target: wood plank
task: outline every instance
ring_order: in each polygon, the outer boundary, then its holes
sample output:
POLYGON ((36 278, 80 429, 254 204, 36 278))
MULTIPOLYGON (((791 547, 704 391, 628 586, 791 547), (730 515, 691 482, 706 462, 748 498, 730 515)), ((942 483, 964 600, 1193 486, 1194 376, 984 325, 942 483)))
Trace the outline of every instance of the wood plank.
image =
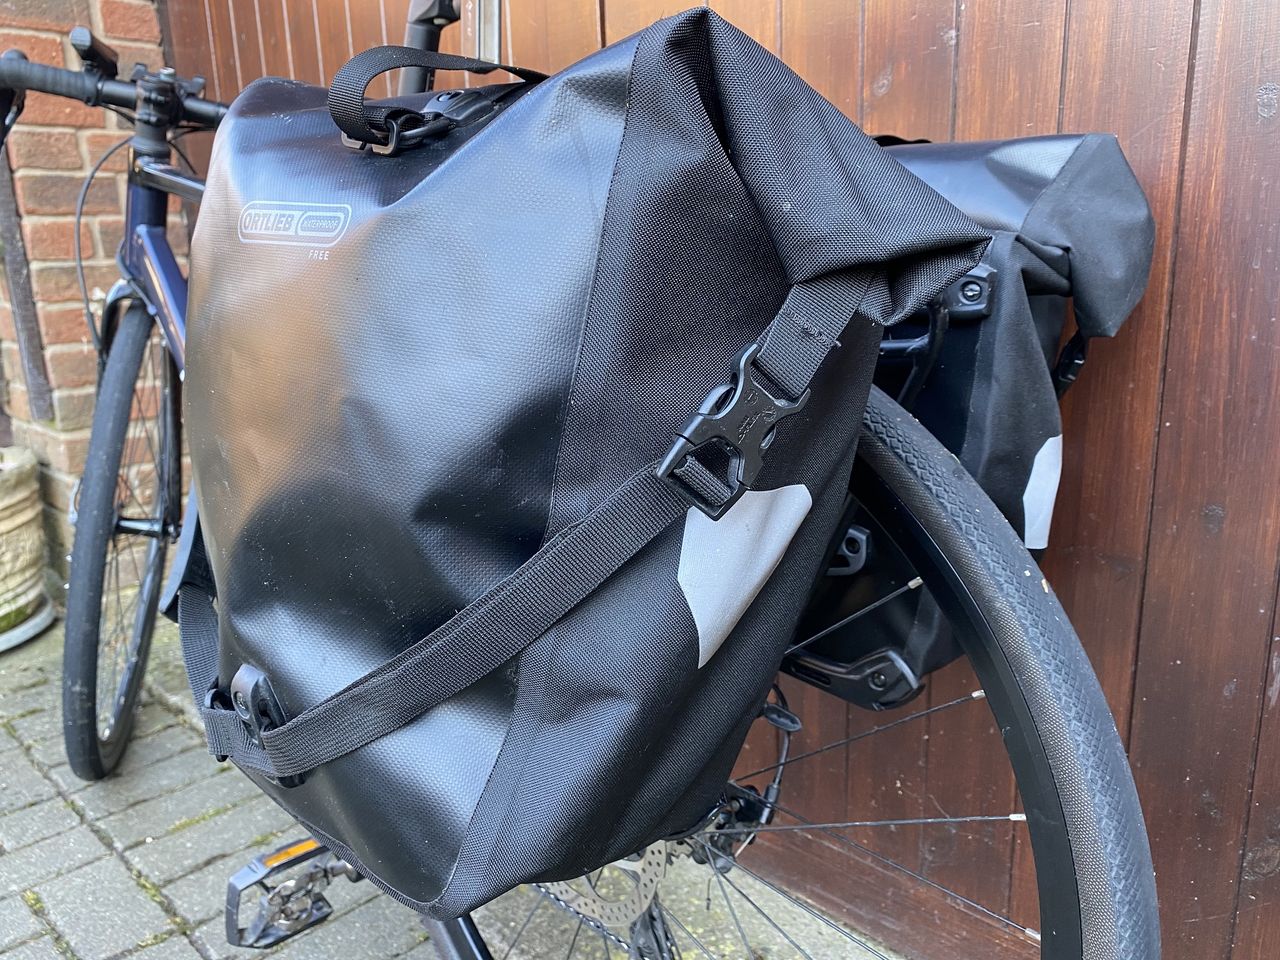
POLYGON ((323 74, 319 56, 319 38, 315 0, 281 0, 287 41, 290 48, 291 76, 300 81, 316 84, 322 83, 323 74))
POLYGON ((287 39, 289 34, 283 0, 256 0, 257 19, 261 32, 264 76, 295 77, 291 53, 291 46, 287 39))
MULTIPOLYGON (((1079 633, 1105 691, 1123 737, 1128 737, 1150 514, 1163 367, 1160 363, 1169 326, 1171 255, 1183 137, 1182 124, 1193 14, 1191 0, 1169 4, 1161 17, 1141 17, 1106 0, 1073 0, 1068 20, 1060 130, 1097 130, 1115 132, 1148 197, 1157 227, 1156 247, 1146 296, 1115 342, 1095 344, 1081 382, 1066 395, 1064 406, 1064 467, 1049 551, 1041 563, 1079 633)), ((1030 883, 1029 850, 1021 847, 1016 864, 1011 915, 1024 920, 1033 912, 1035 892, 1030 883)))
POLYGON ((211 59, 214 66, 212 95, 217 99, 228 102, 236 96, 242 88, 241 73, 236 52, 229 0, 204 0, 209 23, 209 33, 211 48, 211 59))
POLYGON ((643 2, 627 2, 627 0, 604 0, 604 22, 606 43, 612 43, 631 35, 661 18, 675 14, 698 4, 690 0, 643 0, 643 2))
POLYGON ((1255 779, 1250 793, 1249 822, 1241 867, 1232 953, 1233 960, 1273 960, 1280 950, 1280 599, 1279 595, 1274 604, 1268 678, 1264 689, 1258 753, 1254 762, 1255 779))
POLYGON ((1066 0, 988 0, 982 3, 961 3, 958 31, 955 140, 1000 139, 1057 132, 1066 10, 1066 0))
POLYGON ((1188 185, 1179 221, 1174 299, 1177 323, 1170 328, 1136 686, 1131 751, 1140 789, 1144 790, 1164 913, 1165 960, 1225 956, 1230 947, 1252 764, 1266 680, 1280 544, 1280 323, 1276 321, 1280 280, 1280 202, 1273 187, 1280 132, 1275 85, 1280 57, 1280 22, 1259 6, 1212 1, 1201 5, 1184 175, 1188 185))
POLYGON ((720 15, 753 38, 767 49, 775 53, 780 52, 780 19, 779 0, 709 0, 708 5, 720 15))
POLYGON ((241 88, 253 80, 265 75, 265 70, 259 33, 257 3, 253 0, 229 0, 228 4, 239 72, 241 88))
POLYGON ((548 72, 555 72, 579 60, 600 48, 603 42, 603 20, 600 0, 520 0, 514 3, 508 0, 504 9, 504 49, 507 63, 548 72))
POLYGON ((862 95, 863 125, 871 134, 890 134, 910 139, 922 138, 939 141, 949 140, 952 128, 953 83, 956 38, 955 3, 951 0, 865 0, 863 38, 864 62, 862 95))
POLYGON ((327 84, 336 72, 353 54, 350 37, 347 3, 342 0, 316 0, 314 7, 322 77, 321 82, 327 84))
POLYGON ((799 75, 846 114, 856 121, 861 120, 862 58, 861 6, 848 0, 782 0, 781 56, 799 75))

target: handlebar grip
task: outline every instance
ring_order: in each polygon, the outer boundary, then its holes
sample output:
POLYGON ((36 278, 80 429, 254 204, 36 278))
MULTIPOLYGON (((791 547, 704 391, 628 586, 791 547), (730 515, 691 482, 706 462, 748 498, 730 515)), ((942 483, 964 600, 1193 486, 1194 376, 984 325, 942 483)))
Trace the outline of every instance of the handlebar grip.
POLYGON ((96 100, 98 93, 98 77, 87 74, 30 62, 15 51, 8 51, 0 60, 0 87, 18 90, 34 90, 88 102, 96 100))
POLYGON ((211 127, 216 127, 228 111, 228 106, 222 103, 197 97, 187 97, 182 100, 182 107, 185 118, 193 122, 211 127))

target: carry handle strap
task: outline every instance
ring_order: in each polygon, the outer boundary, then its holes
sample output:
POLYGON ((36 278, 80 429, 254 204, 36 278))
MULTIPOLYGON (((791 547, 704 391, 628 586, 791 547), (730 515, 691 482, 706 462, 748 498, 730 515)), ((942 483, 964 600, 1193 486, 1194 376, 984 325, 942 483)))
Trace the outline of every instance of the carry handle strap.
POLYGON ((523 68, 499 64, 468 57, 391 45, 371 48, 357 54, 339 69, 329 88, 328 106, 332 119, 347 137, 360 143, 386 145, 391 137, 386 120, 393 115, 410 113, 403 108, 369 104, 365 99, 365 91, 374 78, 390 70, 412 67, 434 70, 459 70, 482 74, 502 70, 510 73, 529 83, 538 83, 547 78, 545 74, 523 68))

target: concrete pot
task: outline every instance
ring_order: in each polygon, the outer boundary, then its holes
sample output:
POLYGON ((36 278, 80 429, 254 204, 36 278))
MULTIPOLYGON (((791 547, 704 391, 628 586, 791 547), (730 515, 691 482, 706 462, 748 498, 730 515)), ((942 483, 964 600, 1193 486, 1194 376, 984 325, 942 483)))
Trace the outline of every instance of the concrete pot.
POLYGON ((46 593, 44 576, 45 550, 37 463, 31 452, 22 447, 0 448, 0 650, 5 650, 24 642, 44 630, 53 621, 54 611, 46 593))

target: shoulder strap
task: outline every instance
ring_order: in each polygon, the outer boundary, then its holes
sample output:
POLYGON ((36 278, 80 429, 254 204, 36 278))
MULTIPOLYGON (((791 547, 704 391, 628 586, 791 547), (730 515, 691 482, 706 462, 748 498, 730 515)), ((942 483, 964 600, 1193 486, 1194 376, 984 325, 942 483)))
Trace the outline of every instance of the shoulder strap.
MULTIPOLYGON (((550 629, 671 524, 686 514, 690 504, 717 518, 752 484, 765 437, 781 418, 802 406, 814 375, 856 312, 869 284, 869 274, 850 271, 796 284, 764 335, 740 355, 738 381, 728 400, 692 419, 663 462, 641 468, 581 521, 563 530, 505 580, 395 658, 287 722, 276 724, 237 689, 241 674, 232 680, 230 697, 219 695, 216 682, 192 676, 193 691, 204 700, 202 713, 210 751, 289 785, 312 769, 355 750, 399 728, 497 669, 550 629), (701 449, 714 441, 736 452, 737 474, 726 482, 697 460, 701 449)), ((217 646, 217 626, 208 595, 197 584, 184 587, 179 608, 187 663, 207 665, 217 646)))

